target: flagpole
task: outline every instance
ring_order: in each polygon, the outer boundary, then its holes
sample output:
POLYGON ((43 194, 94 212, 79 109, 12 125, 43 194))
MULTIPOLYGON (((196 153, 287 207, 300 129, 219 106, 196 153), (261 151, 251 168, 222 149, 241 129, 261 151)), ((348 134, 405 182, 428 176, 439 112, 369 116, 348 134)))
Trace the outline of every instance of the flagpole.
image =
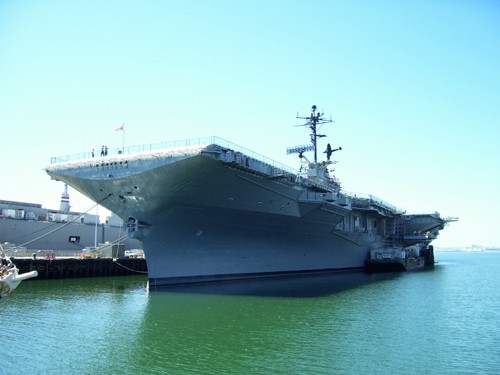
MULTIPOLYGON (((123 122, 120 126, 115 129, 115 131, 122 131, 122 148, 121 152, 122 154, 124 153, 125 143, 125 122, 123 122)), ((120 154, 120 151, 119 152, 120 154)))

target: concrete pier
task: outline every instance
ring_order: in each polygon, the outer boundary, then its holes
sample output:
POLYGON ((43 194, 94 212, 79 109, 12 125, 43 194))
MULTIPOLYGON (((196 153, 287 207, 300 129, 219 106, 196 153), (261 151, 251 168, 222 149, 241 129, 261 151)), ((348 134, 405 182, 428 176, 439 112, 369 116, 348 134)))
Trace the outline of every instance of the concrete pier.
POLYGON ((117 276, 147 274, 147 269, 146 260, 141 258, 121 259, 104 258, 92 259, 65 258, 49 259, 16 258, 12 260, 19 270, 20 274, 36 270, 39 275, 32 280, 44 279, 79 278, 109 276, 117 276))

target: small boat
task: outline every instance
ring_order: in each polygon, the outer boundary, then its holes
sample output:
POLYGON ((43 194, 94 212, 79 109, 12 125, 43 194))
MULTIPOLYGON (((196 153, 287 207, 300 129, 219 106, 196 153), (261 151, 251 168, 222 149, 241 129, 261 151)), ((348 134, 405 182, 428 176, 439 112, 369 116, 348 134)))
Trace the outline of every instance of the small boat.
POLYGON ((370 256, 365 263, 367 273, 391 272, 410 271, 422 269, 425 267, 430 267, 434 265, 434 261, 433 246, 422 247, 414 245, 403 249, 387 249, 373 250, 370 252, 370 256))
POLYGON ((35 270, 27 273, 19 274, 19 270, 12 261, 8 257, 4 256, 1 260, 0 271, 0 299, 5 297, 15 290, 20 283, 24 280, 32 278, 38 276, 38 272, 35 270))

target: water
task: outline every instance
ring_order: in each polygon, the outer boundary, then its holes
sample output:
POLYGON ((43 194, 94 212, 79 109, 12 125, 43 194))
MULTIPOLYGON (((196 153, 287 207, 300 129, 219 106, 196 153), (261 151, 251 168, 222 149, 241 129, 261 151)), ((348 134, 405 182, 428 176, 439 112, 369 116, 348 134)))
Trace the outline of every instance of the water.
POLYGON ((500 253, 480 253, 438 252, 435 258, 441 263, 432 271, 378 275, 350 274, 270 280, 148 290, 146 280, 143 276, 66 280, 40 280, 23 282, 13 294, 0 302, 0 317, 3 323, 1 374, 225 374, 500 374, 500 275, 500 253))

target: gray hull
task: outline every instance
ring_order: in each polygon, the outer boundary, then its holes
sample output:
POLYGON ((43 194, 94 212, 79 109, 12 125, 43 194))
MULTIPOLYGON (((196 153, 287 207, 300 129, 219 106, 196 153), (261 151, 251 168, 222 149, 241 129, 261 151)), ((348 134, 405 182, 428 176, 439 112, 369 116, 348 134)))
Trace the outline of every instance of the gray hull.
POLYGON ((351 210, 347 207, 318 198, 312 193, 305 198, 304 191, 288 181, 271 178, 269 174, 246 168, 198 152, 180 154, 120 155, 106 159, 108 163, 95 163, 95 160, 57 164, 46 169, 53 179, 64 181, 118 215, 130 224, 130 235, 142 241, 147 260, 149 278, 151 285, 289 274, 361 269, 371 249, 383 246, 383 237, 375 232, 354 228, 351 210))
POLYGON ((362 268, 370 248, 380 247, 380 239, 376 236, 369 236, 365 234, 352 234, 348 236, 335 232, 329 222, 320 222, 291 217, 285 218, 278 215, 222 209, 208 208, 193 209, 177 207, 166 212, 154 222, 161 222, 162 226, 154 226, 143 240, 144 247, 147 251, 147 257, 149 277, 153 284, 164 284, 182 282, 228 279, 302 273, 336 271, 362 268))

